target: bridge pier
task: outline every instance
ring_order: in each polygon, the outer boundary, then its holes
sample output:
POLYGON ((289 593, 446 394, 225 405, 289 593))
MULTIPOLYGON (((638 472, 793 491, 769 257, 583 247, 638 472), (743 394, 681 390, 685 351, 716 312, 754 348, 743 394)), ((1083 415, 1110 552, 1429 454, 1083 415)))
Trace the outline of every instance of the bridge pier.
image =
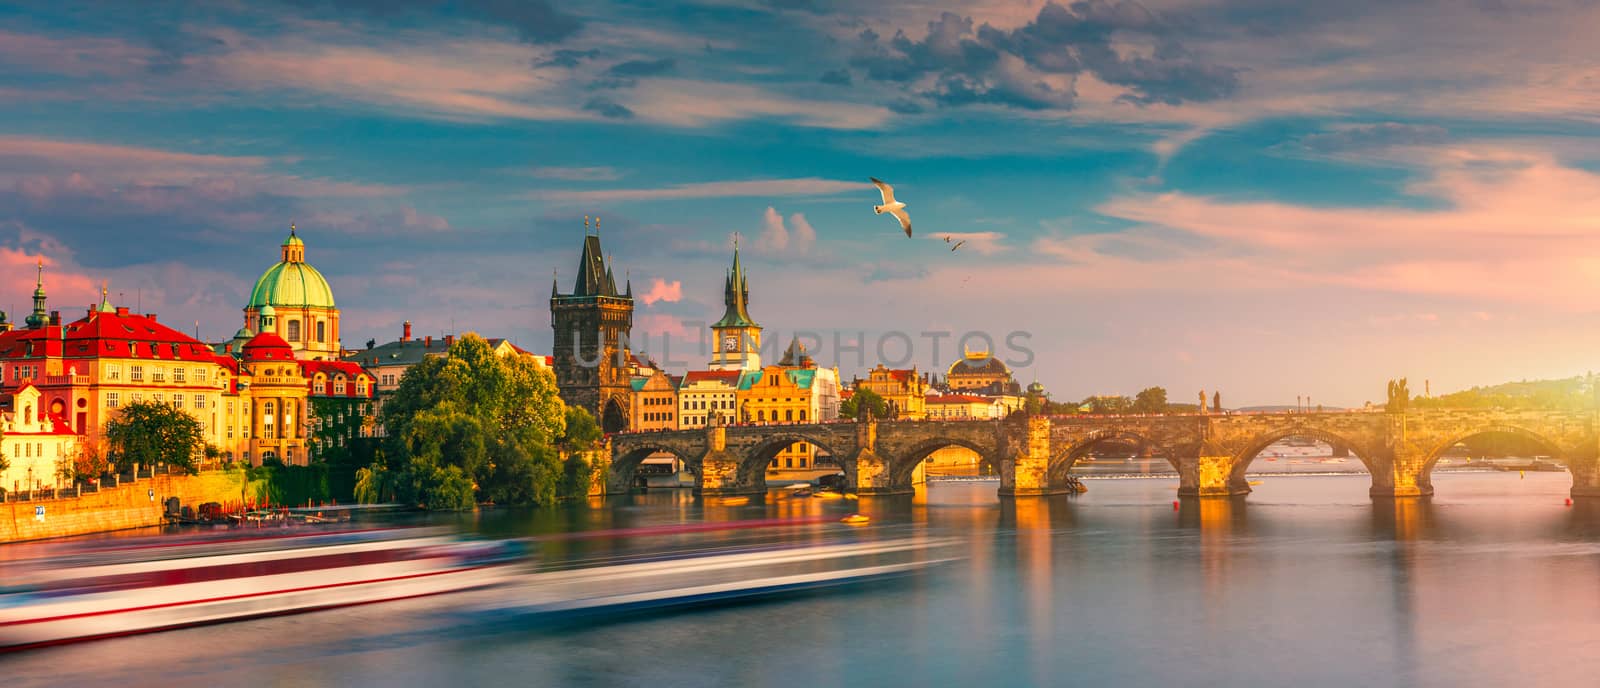
POLYGON ((1053 482, 1050 471, 1051 449, 1051 423, 1048 417, 1036 414, 1026 417, 1026 435, 1018 448, 1002 460, 1000 497, 1028 497, 1075 493, 1063 480, 1053 482))
POLYGON ((758 470, 753 476, 744 469, 741 457, 727 447, 726 428, 721 426, 707 427, 706 438, 708 450, 701 462, 702 469, 695 489, 695 493, 706 496, 761 494, 765 492, 764 474, 758 470))
POLYGON ((1202 455, 1196 457, 1180 459, 1178 463, 1180 482, 1178 494, 1185 497, 1225 498, 1248 494, 1252 491, 1242 474, 1235 475, 1239 462, 1235 457, 1226 455, 1202 455))
MULTIPOLYGON (((874 495, 909 494, 914 492, 914 488, 909 483, 897 484, 891 469, 892 461, 888 458, 880 455, 870 449, 862 449, 854 462, 854 476, 850 483, 857 495, 874 495)), ((847 471, 847 479, 851 478, 847 471)))

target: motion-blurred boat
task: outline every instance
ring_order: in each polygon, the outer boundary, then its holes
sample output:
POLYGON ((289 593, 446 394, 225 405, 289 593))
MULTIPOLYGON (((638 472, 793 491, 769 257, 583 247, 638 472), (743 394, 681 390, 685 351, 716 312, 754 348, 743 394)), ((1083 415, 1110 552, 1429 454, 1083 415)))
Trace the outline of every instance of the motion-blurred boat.
POLYGON ((141 539, 92 548, 79 545, 65 552, 44 548, 45 555, 14 562, 0 576, 0 651, 268 615, 277 615, 450 592, 502 582, 512 576, 524 559, 524 548, 516 542, 463 540, 436 529, 374 529, 329 533, 325 531, 240 535, 179 540, 141 539))
POLYGON ((905 538, 891 540, 759 550, 649 561, 531 574, 520 583, 502 588, 495 600, 465 611, 471 614, 500 614, 511 618, 555 621, 666 608, 711 604, 842 586, 914 573, 953 558, 939 554, 954 540, 905 538))

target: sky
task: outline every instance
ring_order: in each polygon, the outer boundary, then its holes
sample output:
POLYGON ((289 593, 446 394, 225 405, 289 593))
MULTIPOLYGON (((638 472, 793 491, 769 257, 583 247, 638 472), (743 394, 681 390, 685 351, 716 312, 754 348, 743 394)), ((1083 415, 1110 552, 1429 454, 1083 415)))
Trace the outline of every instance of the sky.
POLYGON ((1341 406, 1381 400, 1390 377, 1439 392, 1510 380, 1581 375, 1596 366, 1600 266, 1600 4, 1590 1, 1301 2, 1174 0, 1072 3, 784 0, 673 3, 557 0, 284 0, 122 3, 0 2, 0 309, 21 320, 42 259, 52 306, 73 317, 108 283, 111 298, 213 341, 232 336, 255 278, 273 262, 292 222, 339 300, 345 346, 395 339, 407 319, 419 335, 471 330, 548 352, 551 275, 571 289, 587 215, 602 217, 601 243, 637 297, 634 343, 677 370, 705 366, 701 333, 722 314, 722 286, 736 234, 749 275, 751 314, 780 346, 796 331, 819 333, 818 359, 850 378, 880 360, 942 371, 956 356, 958 336, 1013 361, 1016 376, 1067 400, 1163 385, 1175 401, 1220 390, 1225 406, 1312 402, 1341 406), (871 209, 879 200, 868 176, 891 182, 914 220, 914 238, 871 209))

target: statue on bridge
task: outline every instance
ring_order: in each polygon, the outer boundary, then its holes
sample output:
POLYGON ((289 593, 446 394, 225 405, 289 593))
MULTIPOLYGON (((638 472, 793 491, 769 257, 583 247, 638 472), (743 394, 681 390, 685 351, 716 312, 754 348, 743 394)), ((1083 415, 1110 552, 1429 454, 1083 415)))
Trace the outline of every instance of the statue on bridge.
POLYGON ((1204 390, 1202 388, 1198 394, 1199 403, 1198 404, 1198 409, 1200 414, 1207 414, 1207 396, 1204 390))
POLYGON ((1404 412, 1409 405, 1410 397, 1406 378, 1401 378, 1397 381, 1391 379, 1388 384, 1388 398, 1385 409, 1390 412, 1404 412))

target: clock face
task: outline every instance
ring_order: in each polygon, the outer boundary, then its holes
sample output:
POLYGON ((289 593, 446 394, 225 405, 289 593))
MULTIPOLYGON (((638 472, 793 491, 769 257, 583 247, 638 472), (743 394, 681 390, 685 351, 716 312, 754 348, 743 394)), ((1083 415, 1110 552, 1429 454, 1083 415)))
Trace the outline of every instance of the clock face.
POLYGON ((739 338, 736 336, 727 336, 724 340, 723 344, 725 352, 733 352, 738 350, 739 338))

